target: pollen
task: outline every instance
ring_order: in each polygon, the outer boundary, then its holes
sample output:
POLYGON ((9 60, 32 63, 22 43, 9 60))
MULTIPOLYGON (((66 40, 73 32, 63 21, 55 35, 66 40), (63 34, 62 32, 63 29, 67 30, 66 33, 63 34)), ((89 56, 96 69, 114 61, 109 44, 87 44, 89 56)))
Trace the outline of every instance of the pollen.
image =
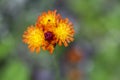
POLYGON ((36 51, 37 53, 40 52, 40 48, 43 44, 45 37, 44 39, 44 35, 43 31, 33 26, 29 26, 31 27, 28 27, 26 31, 24 32, 23 37, 23 42, 27 44, 28 44, 28 48, 29 48, 31 52, 36 51))

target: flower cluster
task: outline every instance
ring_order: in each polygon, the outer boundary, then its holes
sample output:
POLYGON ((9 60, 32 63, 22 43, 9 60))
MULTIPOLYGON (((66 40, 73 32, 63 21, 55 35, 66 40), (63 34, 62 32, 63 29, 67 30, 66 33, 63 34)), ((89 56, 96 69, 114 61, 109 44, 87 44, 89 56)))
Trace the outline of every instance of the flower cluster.
POLYGON ((74 30, 72 24, 69 20, 68 18, 63 19, 60 14, 58 14, 56 10, 53 11, 44 12, 39 16, 38 17, 38 18, 35 24, 36 25, 33 25, 29 26, 25 32, 24 31, 23 38, 23 42, 29 45, 28 46, 28 47, 32 53, 33 52, 36 51, 37 53, 40 52, 40 48, 44 49, 42 50, 47 50, 52 54, 56 45, 57 44, 61 46, 63 43, 65 47, 69 45, 67 44, 74 40, 73 38, 74 34, 74 30))

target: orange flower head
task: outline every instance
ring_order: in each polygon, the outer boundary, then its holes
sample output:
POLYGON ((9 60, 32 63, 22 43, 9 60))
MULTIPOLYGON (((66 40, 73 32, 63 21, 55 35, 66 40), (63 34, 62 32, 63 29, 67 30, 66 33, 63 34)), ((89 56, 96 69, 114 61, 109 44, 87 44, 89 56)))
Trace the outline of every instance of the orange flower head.
POLYGON ((45 40, 43 31, 36 27, 32 26, 30 26, 30 28, 29 26, 25 32, 24 31, 23 38, 23 42, 27 44, 28 44, 28 46, 31 52, 35 51, 38 52, 40 51, 40 46, 42 46, 44 42, 44 38, 45 40))
POLYGON ((59 45, 62 45, 62 43, 66 46, 68 46, 68 43, 74 40, 73 38, 74 32, 73 26, 72 25, 67 18, 65 20, 61 20, 57 23, 57 27, 54 31, 55 37, 56 37, 56 41, 57 41, 59 45))
POLYGON ((75 62, 75 64, 81 61, 83 57, 83 53, 82 49, 80 49, 77 47, 73 47, 69 49, 66 55, 66 59, 69 60, 67 61, 74 64, 75 62))
POLYGON ((56 13, 58 11, 54 10, 54 11, 43 12, 39 17, 38 15, 37 24, 36 22, 37 26, 41 28, 42 27, 47 28, 44 30, 49 29, 47 30, 51 29, 56 26, 56 21, 60 19, 60 15, 56 13))
POLYGON ((73 41, 74 31, 72 24, 66 17, 66 19, 62 19, 62 18, 59 13, 58 15, 56 10, 53 11, 44 12, 39 16, 38 17, 38 18, 36 22, 34 23, 37 25, 28 27, 28 29, 24 32, 23 37, 23 42, 27 44, 28 44, 28 48, 33 52, 34 51, 38 52, 40 51, 40 47, 42 47, 43 50, 47 50, 52 54, 57 43, 58 44, 60 45, 65 44, 63 45, 68 46, 68 43, 72 41, 73 41))

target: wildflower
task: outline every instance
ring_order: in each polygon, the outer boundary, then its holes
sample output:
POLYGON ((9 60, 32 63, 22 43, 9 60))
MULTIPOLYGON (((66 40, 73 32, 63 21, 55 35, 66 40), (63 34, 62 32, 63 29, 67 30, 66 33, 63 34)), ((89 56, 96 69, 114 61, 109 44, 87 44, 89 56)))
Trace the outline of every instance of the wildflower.
POLYGON ((60 14, 56 14, 57 11, 55 10, 53 11, 43 12, 40 16, 39 15, 36 23, 39 28, 41 28, 41 26, 46 29, 43 30, 48 30, 53 29, 54 26, 55 28, 57 20, 61 19, 60 18, 60 14))
POLYGON ((68 46, 68 43, 74 40, 73 38, 72 38, 74 34, 74 30, 72 26, 72 23, 69 22, 68 19, 64 19, 66 20, 60 20, 57 24, 57 28, 56 26, 54 33, 56 38, 56 42, 57 41, 59 45, 62 45, 62 43, 66 46, 68 46))
POLYGON ((27 44, 28 44, 28 46, 32 52, 34 51, 38 52, 40 51, 40 47, 42 47, 43 50, 47 50, 52 54, 57 43, 58 44, 60 45, 65 44, 63 45, 68 46, 68 43, 72 42, 74 40, 73 38, 74 34, 74 30, 72 24, 67 18, 65 19, 63 19, 59 13, 58 15, 56 10, 52 11, 44 12, 39 16, 38 17, 38 18, 36 22, 35 21, 35 26, 32 26, 28 27, 27 31, 24 32, 23 37, 23 42, 27 44))
POLYGON ((40 50, 40 48, 43 44, 45 38, 44 35, 43 31, 36 27, 33 26, 29 26, 31 27, 28 27, 26 31, 24 32, 23 37, 23 42, 29 45, 28 46, 28 47, 30 50, 32 52, 36 50, 36 52, 39 52, 40 50))
POLYGON ((79 63, 83 58, 83 53, 82 49, 80 49, 77 47, 74 46, 70 48, 67 53, 66 56, 67 61, 72 64, 79 63))

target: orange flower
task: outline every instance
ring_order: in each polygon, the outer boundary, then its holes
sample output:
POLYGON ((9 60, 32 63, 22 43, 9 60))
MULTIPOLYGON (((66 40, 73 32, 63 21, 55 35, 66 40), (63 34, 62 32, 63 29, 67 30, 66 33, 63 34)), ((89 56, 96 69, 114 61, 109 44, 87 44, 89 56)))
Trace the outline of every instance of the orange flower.
POLYGON ((37 25, 29 27, 28 27, 27 31, 24 32, 23 37, 23 42, 29 45, 28 47, 29 47, 32 52, 33 52, 35 49, 37 53, 38 52, 40 51, 40 47, 42 47, 43 50, 47 50, 52 54, 57 43, 58 44, 60 45, 65 44, 63 45, 68 46, 68 43, 72 41, 73 41, 74 30, 71 22, 66 18, 67 19, 62 19, 62 18, 59 13, 58 15, 56 10, 53 11, 44 12, 39 16, 38 17, 38 18, 35 24, 37 25))
POLYGON ((68 43, 74 40, 73 38, 72 38, 74 34, 74 30, 72 24, 72 22, 71 24, 67 18, 63 20, 59 20, 61 21, 57 22, 57 26, 54 31, 55 37, 56 37, 56 41, 57 41, 59 45, 62 45, 62 43, 66 46, 68 46, 68 43))
POLYGON ((30 26, 30 28, 29 26, 25 32, 24 31, 23 38, 23 42, 29 45, 28 46, 28 47, 32 53, 35 49, 37 53, 38 52, 40 51, 40 47, 43 45, 45 37, 44 38, 44 34, 43 31, 36 27, 32 26, 30 26))
POLYGON ((82 60, 83 56, 82 53, 83 55, 83 51, 77 47, 73 47, 69 49, 66 55, 66 59, 69 61, 67 62, 74 63, 72 64, 80 62, 82 60))
POLYGON ((38 15, 37 23, 36 21, 37 27, 41 28, 42 26, 44 29, 45 30, 49 30, 50 31, 54 29, 52 28, 56 26, 56 22, 61 18, 60 15, 61 14, 56 14, 57 11, 55 10, 53 11, 43 12, 39 17, 38 15))

